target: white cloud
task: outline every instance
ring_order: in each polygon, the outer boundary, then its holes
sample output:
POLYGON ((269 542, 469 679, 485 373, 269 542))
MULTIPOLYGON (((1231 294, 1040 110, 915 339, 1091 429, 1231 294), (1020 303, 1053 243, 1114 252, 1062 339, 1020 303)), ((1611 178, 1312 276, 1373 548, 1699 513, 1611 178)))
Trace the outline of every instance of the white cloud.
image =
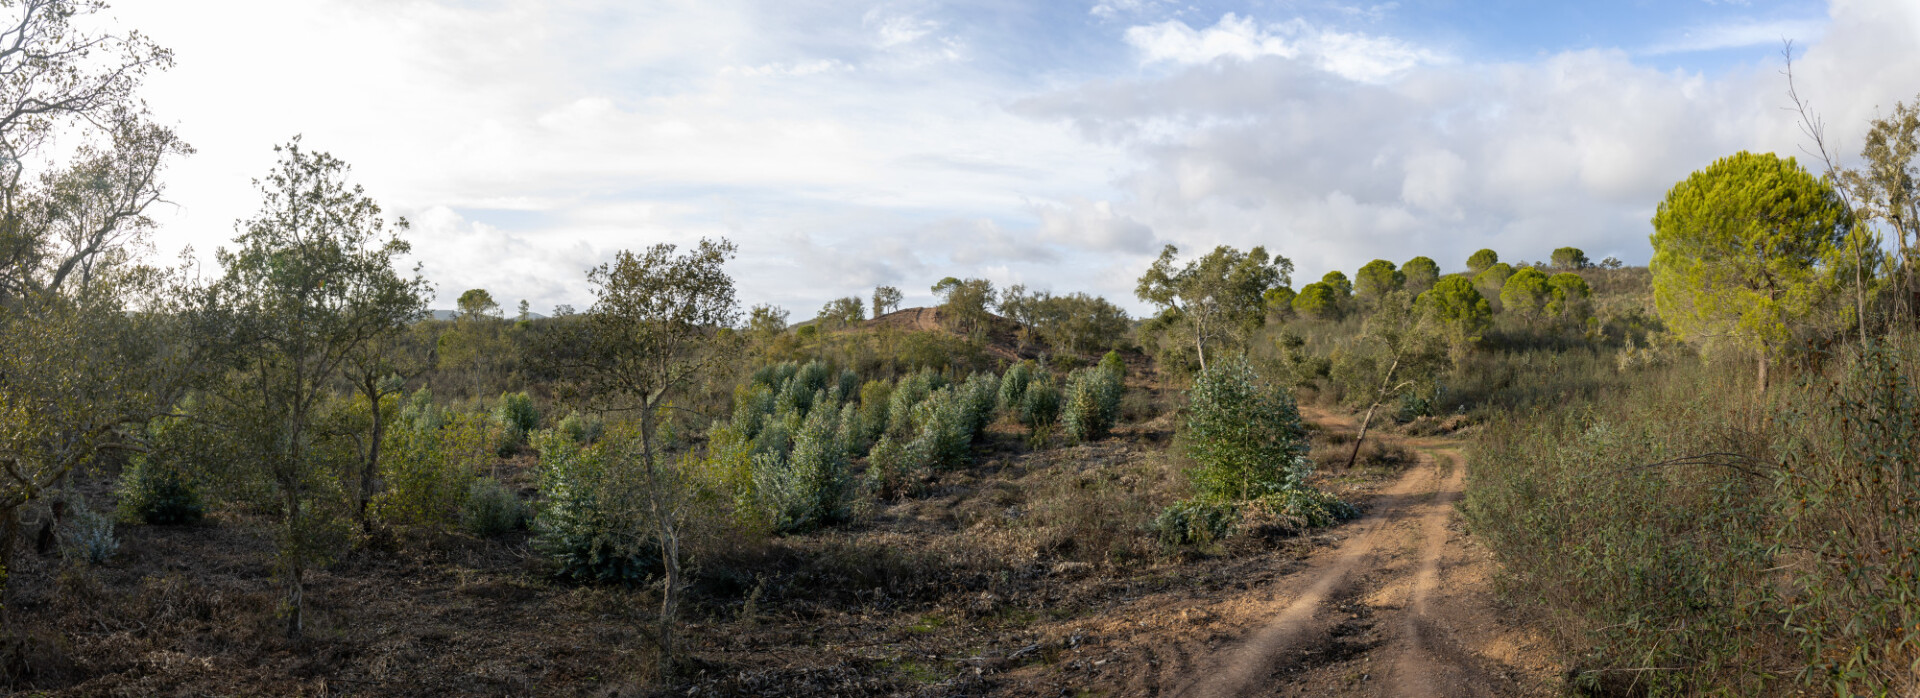
POLYGON ((1792 40, 1803 46, 1818 39, 1825 26, 1823 21, 1807 19, 1762 21, 1750 20, 1693 28, 1676 37, 1643 49, 1641 53, 1648 55, 1662 55, 1759 46, 1779 46, 1783 40, 1792 40))
POLYGON ((1356 81, 1380 82, 1422 65, 1444 62, 1445 58, 1438 53, 1399 40, 1316 27, 1300 19, 1260 26, 1253 18, 1227 13, 1213 26, 1198 30, 1177 19, 1128 28, 1125 39, 1140 52, 1144 63, 1168 62, 1183 65, 1204 64, 1225 58, 1246 61, 1268 56, 1291 59, 1303 57, 1322 70, 1356 81))

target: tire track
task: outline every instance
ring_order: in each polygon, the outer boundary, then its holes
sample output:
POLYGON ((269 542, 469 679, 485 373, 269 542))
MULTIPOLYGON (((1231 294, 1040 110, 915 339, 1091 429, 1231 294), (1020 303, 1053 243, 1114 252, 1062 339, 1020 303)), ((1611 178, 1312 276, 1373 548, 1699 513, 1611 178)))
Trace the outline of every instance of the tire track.
POLYGON ((1385 530, 1405 517, 1409 502, 1435 477, 1434 468, 1410 468, 1384 493, 1378 511, 1349 526, 1364 524, 1366 529, 1346 541, 1336 555, 1306 571, 1299 581, 1308 585, 1270 621, 1237 647, 1222 652, 1210 671, 1191 679, 1171 694, 1185 698, 1222 698, 1241 695, 1272 673, 1285 655, 1325 635, 1330 625, 1321 612, 1363 561, 1368 561, 1385 536, 1385 530))

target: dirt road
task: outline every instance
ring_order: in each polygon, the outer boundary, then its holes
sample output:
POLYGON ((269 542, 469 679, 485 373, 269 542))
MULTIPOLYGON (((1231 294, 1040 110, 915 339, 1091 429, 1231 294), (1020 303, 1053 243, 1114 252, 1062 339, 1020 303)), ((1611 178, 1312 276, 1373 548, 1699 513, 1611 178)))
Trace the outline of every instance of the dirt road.
POLYGON ((1410 443, 1421 452, 1420 462, 1387 488, 1366 517, 1345 527, 1348 538, 1272 591, 1278 609, 1267 622, 1239 641, 1195 663, 1195 671, 1168 695, 1195 698, 1266 695, 1498 696, 1554 694, 1552 674, 1539 639, 1500 621, 1489 587, 1490 561, 1460 532, 1455 506, 1463 491, 1465 468, 1459 448, 1444 439, 1410 443))

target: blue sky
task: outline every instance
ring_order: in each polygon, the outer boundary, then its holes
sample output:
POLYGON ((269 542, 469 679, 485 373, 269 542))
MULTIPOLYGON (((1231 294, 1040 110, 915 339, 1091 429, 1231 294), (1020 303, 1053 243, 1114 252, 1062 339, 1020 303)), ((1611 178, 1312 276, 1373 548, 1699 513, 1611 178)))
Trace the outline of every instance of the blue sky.
POLYGON ((1441 0, 1354 4, 1328 1, 1162 2, 1158 0, 833 2, 372 0, 121 0, 110 14, 176 51, 177 67, 149 80, 145 94, 157 117, 175 125, 200 153, 173 165, 157 248, 209 254, 258 203, 249 182, 271 166, 272 146, 295 135, 344 159, 390 214, 408 217, 417 254, 446 306, 465 288, 486 287, 510 306, 525 297, 538 309, 590 302, 584 271, 621 249, 725 235, 742 249, 732 267, 744 302, 781 304, 803 319, 831 298, 895 284, 916 304, 941 276, 978 276, 1062 292, 1092 291, 1139 310, 1131 286, 1160 247, 1262 246, 1293 259, 1304 276, 1426 254, 1450 268, 1484 245, 1511 259, 1539 259, 1563 244, 1643 263, 1649 215, 1667 186, 1715 158, 1743 149, 1798 153, 1803 140, 1783 107, 1779 39, 1801 46, 1802 85, 1849 154, 1877 107, 1920 94, 1920 9, 1911 0, 1546 2, 1441 0))

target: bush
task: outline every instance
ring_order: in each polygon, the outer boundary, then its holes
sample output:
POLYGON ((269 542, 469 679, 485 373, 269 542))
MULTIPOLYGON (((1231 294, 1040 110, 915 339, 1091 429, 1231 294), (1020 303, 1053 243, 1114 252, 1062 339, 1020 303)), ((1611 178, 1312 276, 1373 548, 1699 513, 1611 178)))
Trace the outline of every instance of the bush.
POLYGON ((1039 371, 1029 384, 1021 399, 1019 407, 1019 420, 1037 435, 1049 430, 1059 418, 1061 403, 1061 395, 1050 374, 1039 371))
POLYGON ((1108 371, 1120 378, 1123 383, 1127 375, 1127 367, 1124 359, 1118 351, 1110 350, 1103 357, 1098 365, 1100 369, 1108 371))
POLYGON ((557 576, 582 583, 639 583, 662 565, 658 545, 649 537, 635 533, 644 530, 631 478, 618 477, 613 438, 586 447, 555 431, 549 430, 535 433, 531 443, 540 455, 538 486, 543 496, 533 519, 534 547, 554 560, 557 576))
POLYGON ((113 517, 102 513, 95 513, 88 506, 84 497, 75 496, 70 499, 64 529, 59 536, 63 554, 68 560, 90 564, 102 564, 112 557, 120 546, 115 534, 113 517))
POLYGON ((1189 394, 1189 411, 1180 435, 1187 455, 1198 464, 1191 475, 1202 499, 1209 501, 1242 501, 1306 487, 1303 481, 1310 471, 1306 433, 1293 401, 1284 389, 1261 383, 1245 359, 1219 359, 1200 372, 1189 394))
POLYGON ((391 432, 380 464, 387 489, 376 496, 371 504, 376 516, 391 524, 437 526, 456 521, 472 481, 492 458, 500 426, 487 417, 473 414, 457 416, 440 428, 402 428, 391 432))
POLYGON ((893 388, 889 382, 880 380, 867 381, 861 386, 859 396, 863 427, 868 431, 864 438, 868 442, 872 442, 888 432, 890 412, 890 400, 893 388))
POLYGON ((902 378, 891 392, 889 402, 888 431, 898 439, 909 439, 916 435, 922 425, 915 420, 916 408, 930 396, 934 390, 944 385, 944 379, 932 371, 924 370, 902 378))
POLYGON ((117 490, 120 510, 124 518, 152 525, 190 524, 204 517, 205 507, 194 481, 177 468, 151 457, 136 457, 123 474, 117 490))
POLYGON ((523 391, 515 393, 503 393, 493 415, 495 421, 503 426, 501 455, 508 455, 525 442, 527 435, 539 427, 539 415, 529 395, 523 391))
POLYGON ((1001 411, 1015 414, 1019 412, 1021 401, 1034 374, 1036 366, 1032 361, 1021 361, 1008 368, 1001 378, 997 406, 1001 411))
POLYGON ((986 429, 991 423, 998 399, 999 381, 992 373, 973 373, 962 386, 957 396, 963 401, 969 427, 969 440, 975 440, 984 435, 986 429))
POLYGON ((784 458, 776 453, 762 453, 755 456, 753 462, 755 488, 774 531, 781 533, 801 532, 844 520, 849 514, 851 487, 845 450, 838 439, 839 421, 834 409, 817 409, 806 418, 794 439, 791 453, 784 458))
POLYGON ((1298 520, 1310 527, 1325 527, 1356 518, 1360 513, 1358 509, 1326 492, 1308 487, 1297 487, 1265 495, 1253 501, 1253 506, 1274 514, 1298 520))
POLYGON ((524 516, 523 506, 515 494, 499 482, 491 478, 480 478, 472 481, 461 510, 460 522, 464 529, 476 535, 487 537, 496 536, 518 528, 522 524, 524 516))
POLYGON ((1117 419, 1123 388, 1120 375, 1100 368, 1075 369, 1068 377, 1061 418, 1069 436, 1080 443, 1105 438, 1117 419))
POLYGON ((1233 504, 1192 500, 1185 500, 1170 505, 1156 516, 1148 526, 1164 544, 1177 546, 1192 545, 1203 545, 1228 538, 1235 532, 1239 517, 1238 509, 1233 504))
POLYGON ((580 444, 590 444, 599 439, 604 432, 604 422, 598 417, 583 414, 577 412, 571 412, 556 425, 556 430, 580 444))
POLYGON ((940 389, 915 408, 915 422, 922 425, 910 448, 925 454, 931 467, 952 468, 965 464, 969 459, 973 431, 971 410, 965 397, 957 392, 955 386, 940 389))
POLYGON ((882 435, 867 456, 866 479, 870 488, 882 497, 890 497, 908 492, 914 483, 926 473, 928 463, 925 455, 914 448, 919 442, 904 444, 895 441, 889 436, 882 435))

